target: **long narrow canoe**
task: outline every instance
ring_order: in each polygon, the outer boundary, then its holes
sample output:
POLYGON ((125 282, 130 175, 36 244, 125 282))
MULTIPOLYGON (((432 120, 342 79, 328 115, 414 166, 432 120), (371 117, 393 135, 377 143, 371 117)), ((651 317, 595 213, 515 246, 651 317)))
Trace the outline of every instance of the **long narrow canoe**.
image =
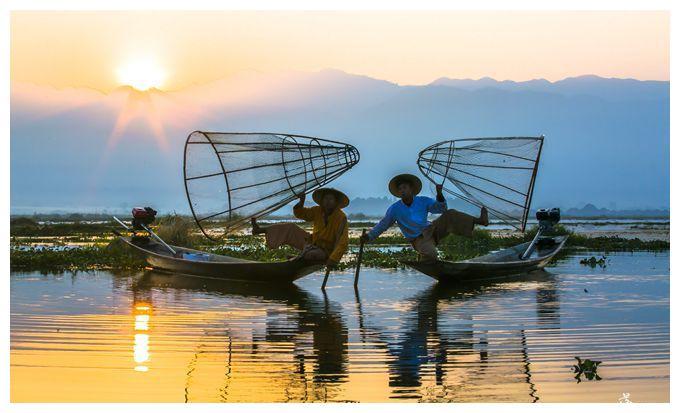
POLYGON ((297 279, 323 268, 323 263, 307 261, 299 257, 285 261, 275 262, 260 262, 219 255, 176 246, 170 246, 178 253, 174 255, 160 243, 148 238, 134 239, 127 237, 119 237, 122 241, 143 255, 147 263, 155 269, 168 272, 222 279, 272 283, 290 283, 297 279))
POLYGON ((436 260, 438 261, 404 261, 405 264, 443 283, 454 282, 465 282, 495 279, 532 271, 544 268, 549 262, 562 248, 568 236, 540 237, 537 247, 530 257, 524 260, 520 259, 521 254, 526 250, 530 243, 524 243, 485 255, 462 261, 455 262, 436 260))

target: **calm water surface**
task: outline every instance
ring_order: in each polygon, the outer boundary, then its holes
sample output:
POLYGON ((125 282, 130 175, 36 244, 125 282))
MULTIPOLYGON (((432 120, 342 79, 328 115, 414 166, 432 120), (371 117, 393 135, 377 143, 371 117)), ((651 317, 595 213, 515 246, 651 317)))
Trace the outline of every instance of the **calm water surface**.
POLYGON ((314 274, 289 287, 271 288, 149 272, 120 274, 106 272, 48 275, 15 272, 11 276, 11 401, 155 401, 160 402, 341 401, 515 401, 519 402, 590 401, 617 402, 624 392, 632 402, 669 401, 669 253, 626 253, 609 255, 606 267, 590 268, 579 264, 580 256, 571 256, 545 271, 519 277, 508 282, 445 288, 435 284, 427 277, 411 271, 362 270, 359 297, 354 293, 350 271, 332 276, 325 296, 319 288, 323 274, 314 274), (577 380, 571 369, 575 356, 603 361, 597 372, 602 380, 577 380))

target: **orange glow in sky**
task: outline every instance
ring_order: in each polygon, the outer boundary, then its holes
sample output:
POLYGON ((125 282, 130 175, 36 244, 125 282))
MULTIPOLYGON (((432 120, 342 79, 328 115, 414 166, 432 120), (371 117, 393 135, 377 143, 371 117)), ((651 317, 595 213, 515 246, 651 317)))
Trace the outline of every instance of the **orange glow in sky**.
POLYGON ((567 77, 588 74, 610 77, 669 80, 669 12, 585 11, 502 12, 448 11, 262 12, 250 11, 240 12, 26 12, 11 13, 11 80, 64 87, 86 87, 109 91, 126 83, 140 90, 156 87, 173 90, 206 83, 248 71, 273 72, 288 70, 313 71, 330 68, 404 84, 427 84, 440 77, 477 78, 488 76, 498 79, 525 80, 541 77, 553 81, 567 77))

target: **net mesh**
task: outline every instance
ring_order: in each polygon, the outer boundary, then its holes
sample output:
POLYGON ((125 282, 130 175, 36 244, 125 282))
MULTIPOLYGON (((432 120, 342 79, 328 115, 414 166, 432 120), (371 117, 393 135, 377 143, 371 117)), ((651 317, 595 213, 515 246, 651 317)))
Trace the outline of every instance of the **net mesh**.
POLYGON ((246 224, 251 217, 261 217, 287 204, 303 193, 308 193, 330 182, 359 162, 359 153, 352 145, 306 136, 264 133, 217 133, 196 131, 187 138, 184 155, 184 175, 187 198, 196 221, 202 232, 209 238, 216 238, 221 231, 228 232, 246 224), (218 221, 220 229, 211 228, 218 221))
POLYGON ((432 145, 419 153, 418 165, 422 173, 434 184, 451 183, 443 186, 447 192, 479 207, 486 206, 490 215, 522 231, 525 230, 541 150, 544 137, 506 137, 504 138, 484 138, 452 140, 432 145))

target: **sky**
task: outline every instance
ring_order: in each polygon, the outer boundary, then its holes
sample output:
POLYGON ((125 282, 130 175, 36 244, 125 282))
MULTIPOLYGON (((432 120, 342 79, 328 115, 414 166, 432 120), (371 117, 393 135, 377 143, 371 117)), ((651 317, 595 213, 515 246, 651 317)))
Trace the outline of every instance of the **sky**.
POLYGON ((499 80, 524 80, 544 78, 552 81, 585 74, 645 80, 669 80, 669 12, 616 11, 474 12, 469 11, 375 12, 253 12, 100 12, 13 12, 11 16, 11 52, 10 71, 12 80, 62 88, 85 87, 108 92, 138 76, 138 84, 169 90, 177 90, 210 82, 242 72, 274 72, 286 70, 314 71, 331 68, 406 85, 427 84, 440 77, 465 78, 492 77, 499 80))
POLYGON ((113 206, 147 204, 184 212, 183 149, 186 137, 193 130, 288 133, 327 138, 354 144, 361 153, 361 163, 332 184, 347 190, 349 197, 388 196, 385 184, 395 173, 418 173, 415 160, 420 149, 446 139, 487 136, 547 136, 534 196, 534 207, 581 207, 587 203, 616 208, 667 208, 669 204, 669 14, 665 12, 469 12, 465 11, 411 12, 164 12, 14 12, 11 16, 11 203, 14 211, 96 210, 113 206), (429 84, 441 77, 524 81, 541 77, 552 82, 498 83, 488 80, 429 84))

